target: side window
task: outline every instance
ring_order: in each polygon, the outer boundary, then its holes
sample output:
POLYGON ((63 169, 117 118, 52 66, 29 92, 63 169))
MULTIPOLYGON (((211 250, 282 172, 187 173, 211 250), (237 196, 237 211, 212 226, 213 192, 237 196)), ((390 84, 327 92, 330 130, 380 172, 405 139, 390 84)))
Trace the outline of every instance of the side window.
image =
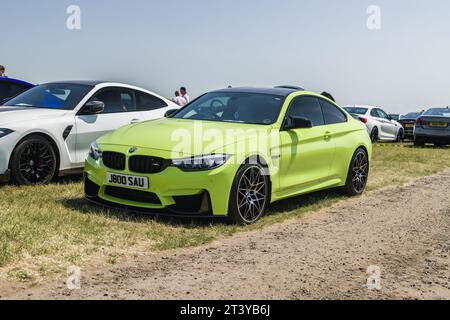
POLYGON ((149 94, 143 93, 144 92, 135 91, 137 103, 137 110, 140 111, 148 111, 163 108, 168 106, 164 101, 160 99, 149 94))
POLYGON ((125 88, 110 88, 101 90, 92 97, 89 101, 100 101, 105 104, 105 108, 103 114, 113 113, 130 112, 136 111, 136 106, 134 96, 132 91, 125 88))
POLYGON ((4 81, 0 82, 0 99, 8 98, 12 98, 29 89, 28 87, 22 84, 17 83, 13 83, 3 82, 4 81))
POLYGON ((347 122, 347 118, 346 116, 339 108, 332 104, 324 100, 320 99, 319 99, 322 109, 325 122, 326 125, 333 124, 343 123, 347 122))
POLYGON ((379 115, 377 109, 372 109, 370 114, 371 114, 372 117, 377 117, 378 119, 379 115))
POLYGON ((10 90, 11 96, 16 96, 25 91, 29 89, 30 88, 22 84, 11 84, 11 88, 10 90))
POLYGON ((11 97, 11 85, 9 83, 5 82, 1 81, 3 82, 0 82, 0 99, 3 99, 11 97))
POLYGON ((294 100, 291 104, 287 113, 287 116, 291 116, 300 117, 308 119, 312 122, 313 126, 319 126, 324 125, 324 120, 320 104, 318 98, 312 97, 299 97, 294 100))
POLYGON ((378 108, 378 113, 380 118, 387 119, 388 117, 388 116, 383 110, 379 109, 378 108))

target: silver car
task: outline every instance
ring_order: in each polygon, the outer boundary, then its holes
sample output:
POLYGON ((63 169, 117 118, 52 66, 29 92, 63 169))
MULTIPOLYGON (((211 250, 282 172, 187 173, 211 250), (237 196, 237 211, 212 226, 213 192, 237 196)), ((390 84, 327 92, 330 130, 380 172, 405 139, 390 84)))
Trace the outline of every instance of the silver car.
POLYGON ((445 108, 434 108, 430 109, 423 114, 417 118, 414 128, 414 142, 415 146, 422 146, 426 143, 432 143, 436 146, 450 145, 450 108, 449 107, 445 108))

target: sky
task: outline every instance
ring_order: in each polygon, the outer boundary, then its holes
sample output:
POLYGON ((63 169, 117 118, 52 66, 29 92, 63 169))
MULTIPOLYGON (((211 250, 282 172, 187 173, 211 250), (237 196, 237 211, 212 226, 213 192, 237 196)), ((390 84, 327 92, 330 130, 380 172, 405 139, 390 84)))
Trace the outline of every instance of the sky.
POLYGON ((6 66, 8 76, 36 83, 63 80, 107 80, 124 82, 140 86, 168 97, 180 86, 186 86, 192 98, 208 91, 229 86, 273 86, 283 84, 298 85, 315 92, 329 91, 340 104, 366 104, 382 106, 387 112, 396 113, 425 109, 432 106, 446 106, 450 104, 450 0, 340 0, 192 0, 188 1, 166 0, 1 0, 0 11, 0 39, 1 43, 0 64, 6 66), (66 27, 67 9, 72 4, 81 8, 81 30, 71 30, 66 27), (367 23, 370 16, 366 11, 371 4, 380 7, 380 30, 369 30, 367 23))

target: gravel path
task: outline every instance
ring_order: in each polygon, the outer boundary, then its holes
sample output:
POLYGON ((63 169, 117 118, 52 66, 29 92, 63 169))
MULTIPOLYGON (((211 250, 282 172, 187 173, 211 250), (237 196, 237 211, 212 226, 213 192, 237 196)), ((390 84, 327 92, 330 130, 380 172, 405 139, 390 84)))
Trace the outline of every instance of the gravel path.
POLYGON ((241 234, 198 248, 178 250, 143 257, 100 270, 83 273, 82 290, 68 291, 62 281, 16 292, 2 298, 125 299, 333 299, 369 299, 373 298, 394 299, 450 299, 450 171, 438 175, 421 179, 408 186, 386 189, 369 193, 362 197, 343 201, 333 206, 299 219, 292 220, 256 231, 241 234), (381 268, 381 290, 369 290, 366 285, 368 275, 367 268, 372 265, 381 268))

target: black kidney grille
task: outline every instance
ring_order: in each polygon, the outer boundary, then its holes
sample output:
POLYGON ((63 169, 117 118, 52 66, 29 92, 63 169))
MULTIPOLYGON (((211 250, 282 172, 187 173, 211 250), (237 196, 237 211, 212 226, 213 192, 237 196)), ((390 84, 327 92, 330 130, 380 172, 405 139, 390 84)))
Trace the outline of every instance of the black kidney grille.
POLYGON ((126 159, 125 155, 121 153, 111 152, 103 152, 102 157, 104 165, 109 168, 117 170, 125 170, 125 163, 126 159))
POLYGON ((144 173, 148 174, 161 172, 167 168, 169 164, 167 160, 160 158, 148 156, 144 156, 136 155, 138 156, 133 156, 129 158, 129 162, 128 166, 130 171, 138 173, 144 173))

